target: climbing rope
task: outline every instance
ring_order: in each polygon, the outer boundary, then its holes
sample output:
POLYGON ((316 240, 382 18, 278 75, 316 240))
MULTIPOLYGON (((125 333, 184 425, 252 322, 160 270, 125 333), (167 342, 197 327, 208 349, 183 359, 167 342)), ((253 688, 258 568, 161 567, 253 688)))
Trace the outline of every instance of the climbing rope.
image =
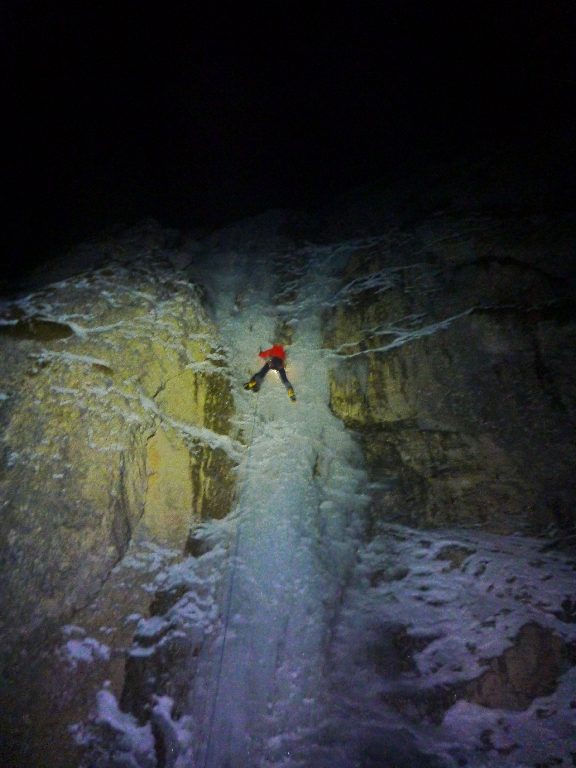
MULTIPOLYGON (((239 513, 235 530, 234 545, 229 585, 224 613, 222 641, 217 665, 215 689, 208 727, 208 736, 203 762, 197 762, 198 767, 206 768, 210 754, 213 728, 216 712, 225 649, 232 601, 237 564, 242 518, 239 513)), ((246 461, 240 478, 239 476, 237 487, 241 488, 247 475, 251 454, 251 450, 255 425, 258 411, 258 396, 256 399, 249 440, 246 449, 246 461)), ((201 739, 199 739, 199 751, 201 748, 201 739)), ((206 710, 204 708, 203 721, 206 710)))

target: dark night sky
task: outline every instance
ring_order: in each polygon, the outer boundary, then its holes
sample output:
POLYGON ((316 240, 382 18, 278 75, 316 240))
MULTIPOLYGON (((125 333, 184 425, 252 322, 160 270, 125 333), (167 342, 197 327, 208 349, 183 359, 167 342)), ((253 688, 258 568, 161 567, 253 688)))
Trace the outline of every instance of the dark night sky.
POLYGON ((309 2, 297 8, 293 2, 245 3, 117 3, 115 7, 99 2, 0 0, 0 69, 2 141, 2 252, 6 277, 103 228, 152 216, 167 226, 213 228, 236 218, 277 206, 315 207, 332 194, 366 183, 388 183, 420 165, 495 146, 521 154, 527 161, 557 155, 569 162, 576 112, 576 5, 553 0, 433 2, 381 0, 374 11, 358 0, 341 4, 309 2))

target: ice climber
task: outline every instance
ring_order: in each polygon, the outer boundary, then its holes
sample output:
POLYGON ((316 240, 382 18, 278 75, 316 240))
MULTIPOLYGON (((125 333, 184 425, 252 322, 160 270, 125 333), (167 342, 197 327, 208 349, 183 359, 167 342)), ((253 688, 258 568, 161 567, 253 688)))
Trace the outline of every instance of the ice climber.
POLYGON ((273 345, 270 349, 259 352, 259 356, 267 360, 261 370, 252 376, 249 382, 243 386, 247 390, 251 389, 256 392, 258 392, 265 377, 269 370, 276 370, 282 381, 292 402, 296 402, 296 398, 292 386, 287 377, 285 368, 286 353, 282 345, 273 345))

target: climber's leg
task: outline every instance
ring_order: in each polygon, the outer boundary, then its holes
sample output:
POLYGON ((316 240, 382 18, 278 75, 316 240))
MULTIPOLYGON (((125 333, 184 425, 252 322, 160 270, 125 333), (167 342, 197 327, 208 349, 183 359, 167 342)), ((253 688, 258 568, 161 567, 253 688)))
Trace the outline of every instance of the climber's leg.
POLYGON ((244 385, 244 389, 251 389, 256 392, 258 392, 261 386, 263 380, 270 368, 269 364, 266 363, 261 370, 252 376, 249 382, 244 385))
POLYGON ((283 383, 292 402, 296 402, 296 398, 291 384, 288 379, 284 368, 279 368, 278 372, 283 383))

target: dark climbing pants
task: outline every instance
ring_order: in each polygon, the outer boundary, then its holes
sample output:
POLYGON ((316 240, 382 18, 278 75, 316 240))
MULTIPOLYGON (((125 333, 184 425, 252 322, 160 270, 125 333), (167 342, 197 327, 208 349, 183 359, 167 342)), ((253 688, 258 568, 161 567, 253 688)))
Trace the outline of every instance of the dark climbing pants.
POLYGON ((278 358, 273 358, 263 366, 261 370, 252 376, 252 380, 256 382, 256 391, 259 391, 261 385, 267 373, 271 370, 276 370, 278 373, 284 385, 287 390, 292 389, 292 386, 287 377, 282 361, 278 358))

